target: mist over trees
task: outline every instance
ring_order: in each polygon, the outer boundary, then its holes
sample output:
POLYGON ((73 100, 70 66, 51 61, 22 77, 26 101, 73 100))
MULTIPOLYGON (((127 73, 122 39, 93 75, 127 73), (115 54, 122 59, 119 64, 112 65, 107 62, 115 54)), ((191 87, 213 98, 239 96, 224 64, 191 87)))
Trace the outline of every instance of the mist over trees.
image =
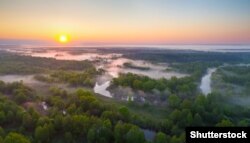
MULTIPOLYGON (((113 79, 110 89, 115 88, 129 88, 133 91, 142 91, 146 97, 150 94, 150 99, 157 98, 156 103, 146 102, 138 103, 132 100, 124 101, 102 97, 94 93, 91 89, 94 85, 97 76, 101 75, 104 71, 96 70, 93 63, 89 61, 58 61, 53 59, 41 58, 37 58, 4 53, 0 61, 0 71, 1 75, 12 74, 24 75, 35 74, 34 79, 48 86, 42 86, 43 93, 34 86, 30 86, 21 81, 9 83, 0 80, 0 142, 7 143, 42 143, 46 142, 61 143, 75 143, 79 142, 98 143, 181 143, 185 142, 185 127, 190 126, 216 126, 220 127, 229 126, 250 126, 250 107, 235 104, 231 104, 232 96, 221 92, 213 92, 206 96, 201 94, 197 86, 202 75, 204 75, 207 68, 214 67, 220 67, 223 63, 214 61, 208 62, 197 62, 189 62, 171 63, 171 69, 177 71, 190 74, 188 76, 180 78, 173 77, 169 79, 155 79, 145 76, 130 73, 124 74, 120 74, 119 77, 113 79), (144 129, 154 132, 154 137, 150 140, 147 139, 144 129), (63 88, 56 85, 63 84, 68 85, 63 88), (67 90, 72 87, 73 89, 80 88, 76 90, 67 90), (160 105, 160 101, 165 103, 160 105)), ((243 67, 230 66, 219 68, 215 75, 216 80, 220 80, 222 84, 232 84, 243 87, 248 87, 248 67, 243 67)), ((223 59, 216 54, 213 56, 225 61, 229 60, 226 55, 223 59)), ((193 56, 194 60, 200 56, 193 56)), ((193 59, 191 55, 186 57, 193 59)), ((236 56, 239 61, 240 57, 236 56)))

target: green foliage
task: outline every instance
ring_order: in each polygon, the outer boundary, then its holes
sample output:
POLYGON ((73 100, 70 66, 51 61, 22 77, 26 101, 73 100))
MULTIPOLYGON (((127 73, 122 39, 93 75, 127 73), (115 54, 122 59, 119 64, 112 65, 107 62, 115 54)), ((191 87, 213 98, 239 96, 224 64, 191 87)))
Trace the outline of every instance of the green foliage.
POLYGON ((143 143, 145 142, 145 138, 143 132, 137 127, 133 127, 127 132, 126 137, 126 143, 143 143))
POLYGON ((191 74, 192 78, 196 80, 194 81, 199 81, 202 76, 206 73, 207 69, 213 67, 217 67, 221 65, 222 63, 216 61, 210 62, 212 61, 207 61, 203 62, 197 61, 197 62, 181 63, 175 63, 170 66, 175 69, 175 70, 179 72, 191 74))
POLYGON ((30 88, 24 85, 23 82, 17 82, 9 83, 5 84, 4 82, 0 81, 0 93, 9 94, 12 96, 13 100, 17 102, 19 104, 21 104, 25 102, 34 100, 36 99, 35 92, 30 88))
POLYGON ((163 132, 158 132, 155 137, 154 142, 157 143, 167 143, 168 141, 166 134, 162 133, 163 132))
POLYGON ((17 133, 12 132, 8 134, 5 138, 3 143, 32 143, 28 140, 30 139, 28 139, 22 135, 17 133))
POLYGON ((243 52, 239 53, 229 52, 223 53, 225 52, 207 52, 187 51, 183 51, 163 50, 148 49, 146 50, 135 50, 137 51, 131 50, 130 52, 126 52, 129 51, 126 49, 124 56, 131 59, 137 59, 156 62, 177 63, 193 63, 198 62, 205 63, 209 61, 209 62, 220 63, 249 63, 250 59, 250 55, 249 52, 243 52))
POLYGON ((96 125, 91 128, 88 132, 87 139, 88 137, 88 142, 91 143, 98 143, 96 142, 108 143, 112 142, 113 138, 113 134, 111 126, 111 123, 106 123, 108 124, 103 123, 100 125, 96 125))
POLYGON ((95 76, 98 74, 98 73, 95 68, 90 68, 82 72, 77 72, 61 71, 57 71, 51 74, 49 79, 45 80, 48 81, 59 81, 68 83, 73 86, 88 86, 93 87, 95 82, 94 81, 95 76))
POLYGON ((123 106, 123 108, 122 106, 119 110, 120 115, 121 114, 124 119, 125 120, 129 120, 130 114, 128 108, 123 106))
POLYGON ((41 142, 49 142, 51 137, 53 136, 54 130, 54 126, 51 124, 46 124, 42 126, 38 126, 35 130, 35 137, 36 141, 41 142))
POLYGON ((117 78, 114 78, 113 80, 113 84, 117 86, 119 85, 122 86, 128 86, 134 89, 138 90, 142 90, 148 92, 152 92, 153 89, 156 89, 162 92, 166 90, 170 90, 172 94, 180 94, 185 93, 186 95, 190 95, 194 93, 196 90, 196 86, 194 83, 193 79, 190 77, 178 78, 174 77, 168 80, 163 78, 164 79, 155 80, 157 79, 152 79, 146 76, 142 76, 130 73, 126 74, 119 74, 121 75, 117 78))
POLYGON ((65 135, 64 136, 65 142, 70 143, 72 143, 74 139, 73 138, 72 134, 69 132, 65 132, 65 135))
POLYGON ((238 85, 246 85, 250 84, 250 74, 249 70, 250 72, 250 67, 246 66, 227 66, 222 68, 224 71, 231 72, 231 74, 226 74, 224 73, 222 77, 222 79, 226 82, 227 82, 238 85))
POLYGON ((1 126, 0 129, 0 137, 4 137, 5 136, 5 132, 3 128, 1 126))
POLYGON ((221 127, 230 127, 235 125, 229 120, 227 120, 223 119, 222 121, 217 124, 216 125, 216 126, 221 127))
POLYGON ((115 142, 117 143, 126 142, 127 137, 126 136, 127 134, 134 125, 120 122, 118 122, 115 127, 114 132, 115 142))
POLYGON ((176 108, 180 105, 181 101, 181 100, 178 96, 174 95, 170 95, 168 99, 169 105, 171 108, 176 108))
MULTIPOLYGON (((5 129, 2 134, 8 134, 10 128, 20 131, 26 136, 34 139, 35 142, 80 142, 87 141, 91 143, 94 142, 118 142, 145 142, 144 134, 142 132, 136 125, 144 128, 151 128, 162 131, 162 133, 170 135, 170 137, 164 135, 160 133, 155 136, 155 142, 163 142, 166 140, 171 143, 174 142, 184 142, 183 133, 186 126, 228 126, 237 125, 248 126, 249 124, 248 120, 242 121, 238 119, 243 119, 250 118, 248 115, 249 110, 241 107, 230 105, 230 106, 225 102, 227 98, 217 94, 211 94, 206 97, 201 95, 192 96, 183 100, 175 94, 169 95, 168 100, 168 104, 165 117, 163 121, 153 122, 151 120, 133 114, 133 110, 131 111, 127 106, 107 106, 96 98, 92 92, 82 89, 78 89, 75 93, 71 94, 64 90, 56 87, 51 87, 50 91, 52 96, 46 96, 43 99, 49 107, 46 115, 42 115, 37 109, 30 108, 25 110, 14 102, 10 101, 15 99, 9 99, 1 95, 0 102, 0 125, 5 129), (231 117, 230 121, 224 117, 231 117), (66 114, 61 113, 65 110, 66 114)), ((26 87, 17 83, 11 84, 6 84, 2 82, 1 91, 4 93, 10 93, 14 94, 20 87, 26 89, 26 87)), ((36 100, 41 102, 39 98, 31 102, 37 102, 36 100)))
POLYGON ((61 82, 70 84, 72 86, 86 86, 93 87, 95 83, 94 79, 97 74, 99 74, 99 72, 94 68, 89 68, 84 71, 80 72, 74 71, 62 71, 64 70, 55 71, 49 75, 35 75, 34 77, 36 80, 48 83, 61 83, 61 82))
MULTIPOLYGON (((173 65, 177 69, 183 69, 183 72, 191 73, 191 77, 180 78, 162 79, 155 80, 148 77, 131 74, 123 74, 113 80, 113 84, 117 86, 125 86, 133 88, 133 90, 144 90, 148 95, 157 96, 152 94, 155 90, 160 91, 166 101, 164 105, 138 104, 129 104, 95 96, 90 90, 79 89, 75 92, 68 92, 64 89, 53 86, 49 89, 48 96, 37 97, 35 91, 21 82, 9 83, 0 82, 0 142, 22 143, 20 142, 48 143, 52 142, 59 143, 75 143, 79 142, 100 143, 144 143, 150 141, 145 141, 144 132, 139 128, 148 129, 155 131, 159 131, 152 142, 159 143, 183 143, 185 139, 185 135, 184 130, 186 126, 249 126, 250 112, 249 108, 235 105, 228 102, 230 98, 216 93, 212 93, 207 96, 197 94, 196 86, 197 78, 202 75, 207 67, 219 65, 217 62, 212 63, 208 62, 203 64, 199 62, 187 63, 183 61, 182 65, 173 65), (48 106, 48 110, 44 111, 40 106, 41 102, 45 102, 48 106), (162 112, 161 116, 157 115, 162 112), (30 104, 34 106, 26 106, 30 104)), ((96 74, 99 74, 88 61, 80 62, 55 61, 51 59, 40 58, 32 60, 33 58, 21 56, 17 56, 15 60, 13 55, 4 55, 1 59, 5 58, 5 61, 0 60, 0 73, 13 73, 17 72, 22 74, 43 72, 49 70, 51 74, 48 76, 40 76, 36 77, 38 80, 50 83, 55 82, 64 82, 76 86, 93 86, 93 80, 96 74), (15 67, 6 65, 16 60, 20 60, 13 66, 28 68, 30 69, 19 69, 16 71, 12 71, 15 67), (84 64, 80 67, 78 64, 84 64), (83 71, 74 71, 79 69, 83 71), (6 66, 6 70, 2 67, 6 66)), ((226 69, 238 75, 248 75, 247 70, 239 69, 226 69)), ((189 55, 183 59, 192 61, 197 57, 189 55)), ((222 58, 212 55, 221 61, 230 60, 227 56, 222 58)), ((167 59, 174 60, 175 55, 167 59)), ((236 80, 231 82, 234 83, 241 82, 236 80)), ((211 59, 207 55, 204 59, 211 59)), ((162 100, 162 97, 155 97, 162 100)), ((248 85, 247 80, 244 85, 248 85)))

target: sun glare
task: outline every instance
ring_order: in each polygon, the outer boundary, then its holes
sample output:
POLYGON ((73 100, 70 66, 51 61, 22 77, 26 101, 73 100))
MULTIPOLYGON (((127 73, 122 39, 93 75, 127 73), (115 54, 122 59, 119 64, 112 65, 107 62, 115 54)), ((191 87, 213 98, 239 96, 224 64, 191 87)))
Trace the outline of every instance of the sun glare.
POLYGON ((59 41, 62 43, 67 43, 68 41, 68 36, 66 35, 60 35, 59 37, 59 41))

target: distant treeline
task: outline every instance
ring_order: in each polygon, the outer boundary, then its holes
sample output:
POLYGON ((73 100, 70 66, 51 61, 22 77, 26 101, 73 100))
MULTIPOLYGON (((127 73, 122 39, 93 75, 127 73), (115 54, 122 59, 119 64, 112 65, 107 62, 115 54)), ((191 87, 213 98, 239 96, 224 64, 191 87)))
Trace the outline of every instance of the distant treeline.
POLYGON ((204 52, 184 51, 166 51, 162 50, 161 52, 149 52, 146 50, 144 51, 140 50, 142 51, 131 52, 129 53, 125 53, 124 56, 129 58, 136 59, 146 60, 158 62, 168 62, 172 63, 179 62, 177 63, 198 62, 213 62, 232 63, 245 63, 250 62, 250 53, 244 52, 236 53, 230 52, 226 53, 218 52, 204 52))
POLYGON ((90 68, 94 68, 93 64, 91 62, 87 61, 74 61, 58 60, 50 58, 44 58, 27 56, 23 56, 2 51, 0 51, 0 74, 29 74, 40 73, 45 72, 51 70, 85 70, 90 68))

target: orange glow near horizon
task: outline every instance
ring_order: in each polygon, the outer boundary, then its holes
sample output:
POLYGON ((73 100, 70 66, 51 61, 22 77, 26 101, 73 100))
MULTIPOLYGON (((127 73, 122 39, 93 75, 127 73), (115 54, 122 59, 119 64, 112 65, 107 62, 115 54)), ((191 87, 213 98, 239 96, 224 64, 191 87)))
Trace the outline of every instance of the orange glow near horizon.
POLYGON ((50 0, 46 3, 42 0, 36 0, 35 2, 31 0, 22 1, 18 0, 5 0, 0 5, 0 15, 1 19, 0 28, 0 40, 4 43, 12 40, 21 43, 34 43, 51 44, 83 45, 87 43, 94 44, 144 44, 193 43, 250 43, 250 17, 248 13, 250 12, 248 5, 250 2, 243 2, 223 0, 219 3, 215 0, 194 1, 192 0, 183 2, 172 0, 167 1, 157 0, 149 0, 144 2, 134 1, 110 0, 110 3, 88 0, 74 0, 76 1, 61 0, 60 3, 50 0))

